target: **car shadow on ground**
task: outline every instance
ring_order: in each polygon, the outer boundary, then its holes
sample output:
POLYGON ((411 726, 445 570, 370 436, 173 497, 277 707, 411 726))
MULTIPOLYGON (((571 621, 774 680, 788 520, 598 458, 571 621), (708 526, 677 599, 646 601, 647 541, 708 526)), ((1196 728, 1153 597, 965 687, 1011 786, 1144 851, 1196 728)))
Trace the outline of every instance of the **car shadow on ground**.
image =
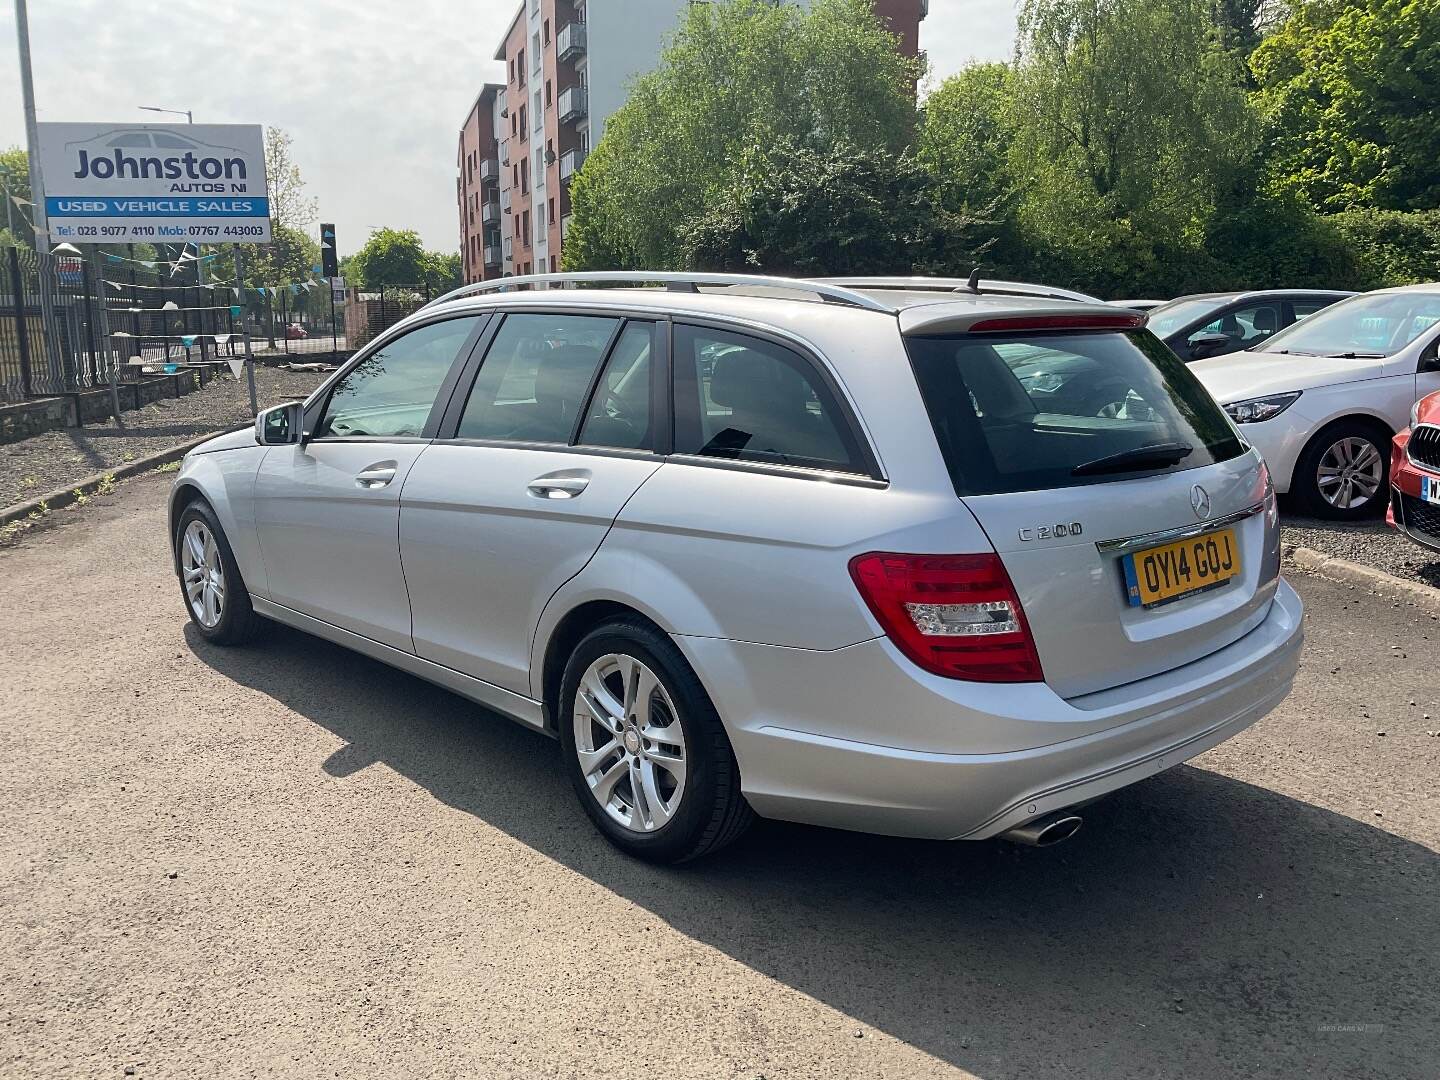
POLYGON ((209 646, 187 625, 190 648, 218 673, 275 698, 347 743, 317 767, 340 778, 381 762, 434 795, 648 910, 678 931, 869 1026, 989 1080, 1033 1076, 1433 1076, 1440 1035, 1433 964, 1440 951, 1440 857, 1424 847, 1341 815, 1199 768, 1183 766, 1089 806, 1082 833, 1062 847, 1036 851, 998 842, 950 844, 873 837, 763 822, 735 847, 709 861, 676 869, 655 868, 619 855, 594 832, 560 769, 558 744, 426 683, 308 635, 278 627, 254 647, 226 650, 209 646))

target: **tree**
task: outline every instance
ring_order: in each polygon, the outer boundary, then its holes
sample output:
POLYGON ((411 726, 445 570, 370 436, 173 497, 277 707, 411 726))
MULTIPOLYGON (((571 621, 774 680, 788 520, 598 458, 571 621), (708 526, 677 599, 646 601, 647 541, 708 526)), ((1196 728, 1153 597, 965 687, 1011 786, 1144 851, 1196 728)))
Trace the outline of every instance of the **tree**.
POLYGON ((317 207, 316 201, 305 194, 305 183, 292 155, 292 136, 282 128, 268 127, 265 133, 265 161, 272 230, 275 225, 302 232, 314 221, 317 207))
POLYGON ((678 236, 731 183, 745 151, 789 140, 816 150, 844 142, 859 152, 901 152, 911 141, 915 117, 913 90, 921 65, 902 56, 867 0, 817 0, 810 10, 758 0, 734 0, 729 3, 694 5, 653 71, 636 81, 628 100, 608 121, 605 135, 580 172, 572 189, 573 219, 564 254, 567 268, 678 267, 685 257, 678 236))
POLYGON ((1281 28, 1258 47, 1250 60, 1259 88, 1256 99, 1267 123, 1268 153, 1278 185, 1296 192, 1322 212, 1372 207, 1384 209, 1428 209, 1440 205, 1440 127, 1434 120, 1440 109, 1440 0, 1300 0, 1281 28))
POLYGON ((461 284, 462 271, 459 253, 426 252, 417 231, 383 228, 373 232, 359 251, 341 262, 348 286, 372 289, 399 285, 428 287, 432 293, 449 290, 461 284))
POLYGON ((692 268, 747 272, 762 271, 800 275, 882 275, 953 271, 956 266, 972 267, 984 245, 974 233, 971 220, 942 206, 929 172, 907 155, 896 156, 881 148, 864 153, 841 142, 817 151, 788 137, 777 144, 747 150, 736 173, 703 214, 686 224, 681 236, 685 264, 692 268))
POLYGON ((32 207, 20 206, 11 200, 12 196, 28 203, 32 198, 28 167, 28 154, 23 148, 11 147, 0 152, 0 198, 6 205, 0 212, 0 222, 8 223, 0 226, 0 249, 7 247, 34 247, 33 234, 29 223, 32 207))
POLYGON ((1016 59, 1011 76, 1014 137, 1009 158, 1019 189, 1018 225, 1052 275, 1073 280, 1083 274, 1091 288, 1106 290, 1137 279, 1145 283, 1159 266, 1185 261, 1198 243, 1217 198, 1254 152, 1253 126, 1243 87, 1243 71, 1234 53, 1218 45, 1209 0, 1025 0, 1020 13, 1016 59))

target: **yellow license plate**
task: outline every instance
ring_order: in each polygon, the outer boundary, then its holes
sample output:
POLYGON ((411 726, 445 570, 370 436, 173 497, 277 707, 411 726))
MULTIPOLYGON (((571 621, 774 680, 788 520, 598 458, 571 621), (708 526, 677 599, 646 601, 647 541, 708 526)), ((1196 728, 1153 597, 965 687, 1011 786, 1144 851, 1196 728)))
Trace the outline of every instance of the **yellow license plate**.
POLYGON ((1240 554, 1233 529, 1222 529, 1188 539, 1157 546, 1124 557, 1123 566, 1129 606, 1154 607, 1225 585, 1241 572, 1240 554))

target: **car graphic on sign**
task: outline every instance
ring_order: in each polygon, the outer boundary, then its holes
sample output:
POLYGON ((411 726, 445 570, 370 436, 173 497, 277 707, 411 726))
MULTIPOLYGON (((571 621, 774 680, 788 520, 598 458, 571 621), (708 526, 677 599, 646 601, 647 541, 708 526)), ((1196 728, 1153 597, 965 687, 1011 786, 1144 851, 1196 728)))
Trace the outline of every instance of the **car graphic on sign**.
POLYGON ((250 174, 245 152, 233 147, 210 144, 169 130, 153 130, 141 127, 110 130, 84 140, 65 143, 67 164, 74 179, 96 178, 102 180, 144 179, 244 183, 250 174))

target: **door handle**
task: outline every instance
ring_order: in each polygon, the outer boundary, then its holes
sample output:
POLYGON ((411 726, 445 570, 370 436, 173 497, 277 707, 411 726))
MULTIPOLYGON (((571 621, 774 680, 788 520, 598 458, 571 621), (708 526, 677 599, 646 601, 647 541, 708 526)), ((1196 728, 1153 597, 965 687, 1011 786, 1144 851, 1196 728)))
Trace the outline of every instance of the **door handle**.
POLYGON ((550 499, 568 499, 577 497, 587 488, 590 481, 589 475, 557 474, 539 477, 532 481, 527 487, 528 492, 535 497, 550 499))
POLYGON ((366 489, 374 489, 386 487, 395 478, 397 471, 396 467, 387 465, 377 465, 366 469, 356 474, 355 481, 357 486, 366 489))

